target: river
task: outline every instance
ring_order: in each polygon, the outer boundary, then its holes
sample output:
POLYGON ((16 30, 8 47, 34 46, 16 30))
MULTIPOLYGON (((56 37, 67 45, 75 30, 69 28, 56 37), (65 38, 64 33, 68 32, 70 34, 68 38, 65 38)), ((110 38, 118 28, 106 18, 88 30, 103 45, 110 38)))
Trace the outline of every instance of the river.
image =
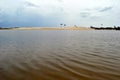
POLYGON ((120 31, 104 30, 53 30, 1 30, 0 33, 0 80, 120 80, 120 31))

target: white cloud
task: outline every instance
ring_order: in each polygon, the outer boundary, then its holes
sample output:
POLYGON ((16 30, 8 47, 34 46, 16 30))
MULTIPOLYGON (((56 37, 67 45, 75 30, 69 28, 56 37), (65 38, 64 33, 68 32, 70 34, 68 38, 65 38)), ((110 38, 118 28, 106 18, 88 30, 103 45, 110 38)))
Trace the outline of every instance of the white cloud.
POLYGON ((120 0, 17 0, 19 1, 13 0, 0 0, 0 8, 4 11, 1 11, 8 15, 13 16, 15 17, 16 15, 21 16, 21 15, 24 16, 30 17, 36 15, 39 17, 40 16, 41 16, 46 19, 54 17, 53 18, 52 20, 57 20, 54 18, 60 18, 58 19, 62 21, 60 23, 62 22, 67 24, 70 25, 74 25, 74 24, 83 26, 98 25, 102 23, 106 25, 111 25, 109 26, 116 24, 116 25, 120 25, 120 24, 116 23, 117 21, 118 23, 118 17, 120 17, 120 10, 119 12, 120 7, 119 2, 120 4, 120 0))

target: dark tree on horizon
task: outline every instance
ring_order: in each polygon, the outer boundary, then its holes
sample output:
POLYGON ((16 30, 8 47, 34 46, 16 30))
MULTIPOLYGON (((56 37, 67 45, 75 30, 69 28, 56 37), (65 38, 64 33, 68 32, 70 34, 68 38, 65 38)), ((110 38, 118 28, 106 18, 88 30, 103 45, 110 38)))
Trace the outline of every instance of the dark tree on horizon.
POLYGON ((66 24, 63 25, 66 26, 66 24))
POLYGON ((62 26, 64 24, 61 23, 60 25, 62 26))

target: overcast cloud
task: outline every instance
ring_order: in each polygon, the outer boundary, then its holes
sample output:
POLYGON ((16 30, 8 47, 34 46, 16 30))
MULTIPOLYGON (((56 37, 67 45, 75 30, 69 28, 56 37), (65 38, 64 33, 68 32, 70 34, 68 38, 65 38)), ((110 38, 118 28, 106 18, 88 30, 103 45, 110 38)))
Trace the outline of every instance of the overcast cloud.
POLYGON ((92 25, 95 26, 100 26, 100 24, 102 24, 106 26, 112 26, 117 25, 115 26, 120 26, 119 17, 120 19, 120 4, 119 6, 120 0, 0 0, 0 26, 3 27, 14 27, 18 26, 18 27, 37 26, 55 27, 59 27, 60 25, 58 24, 63 23, 64 23, 68 25, 69 26, 77 25, 80 26, 88 27, 92 25))

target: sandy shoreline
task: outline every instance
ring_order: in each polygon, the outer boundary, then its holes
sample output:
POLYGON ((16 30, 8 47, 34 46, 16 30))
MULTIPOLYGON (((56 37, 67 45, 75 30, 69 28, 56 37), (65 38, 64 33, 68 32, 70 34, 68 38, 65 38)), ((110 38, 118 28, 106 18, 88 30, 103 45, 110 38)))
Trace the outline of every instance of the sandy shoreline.
POLYGON ((22 27, 20 28, 12 28, 9 30, 93 30, 95 29, 83 27, 22 27))

